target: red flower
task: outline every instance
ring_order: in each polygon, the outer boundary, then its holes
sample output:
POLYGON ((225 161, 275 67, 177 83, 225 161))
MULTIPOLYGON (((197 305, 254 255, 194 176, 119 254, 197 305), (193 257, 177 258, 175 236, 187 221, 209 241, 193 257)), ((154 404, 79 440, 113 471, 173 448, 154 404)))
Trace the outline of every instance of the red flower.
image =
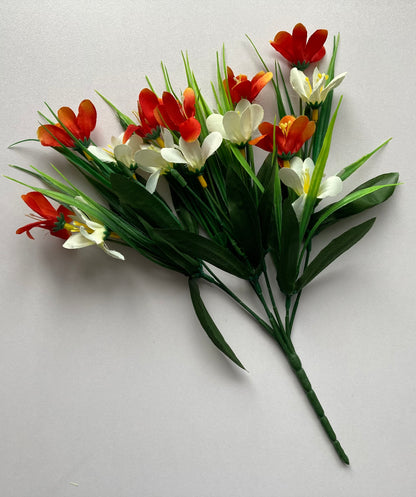
POLYGON ((58 110, 58 118, 61 123, 54 125, 47 124, 39 127, 37 132, 38 138, 43 146, 59 147, 61 146, 72 147, 76 146, 73 138, 64 128, 64 127, 77 139, 83 141, 89 139, 91 131, 95 128, 97 115, 95 107, 90 100, 83 100, 79 106, 77 117, 69 107, 63 107, 58 110))
POLYGON ((289 160, 292 156, 298 152, 303 145, 313 134, 315 130, 315 123, 309 120, 306 116, 302 115, 297 118, 293 116, 284 116, 277 126, 267 122, 260 124, 259 129, 261 136, 251 141, 249 144, 256 145, 264 150, 271 152, 273 151, 273 141, 276 144, 278 157, 284 160, 289 160))
POLYGON ((273 41, 270 42, 273 47, 294 66, 303 71, 311 62, 316 62, 322 59, 326 52, 323 46, 327 37, 328 31, 324 29, 315 30, 307 42, 307 30, 303 24, 299 23, 293 29, 292 35, 284 30, 277 33, 273 41))
POLYGON ((242 99, 247 99, 251 104, 259 93, 269 81, 273 78, 273 74, 270 72, 265 73, 264 71, 257 73, 252 80, 248 80, 247 76, 241 74, 236 77, 230 67, 227 67, 227 79, 223 83, 226 91, 229 91, 230 96, 234 105, 238 103, 242 99))
POLYGON ((160 124, 161 125, 174 131, 178 131, 186 142, 192 142, 199 138, 201 130, 201 126, 195 117, 195 96, 194 92, 191 88, 187 88, 183 94, 183 103, 178 102, 173 95, 168 92, 164 92, 162 96, 162 101, 157 108, 156 116, 160 124))
POLYGON ((52 235, 64 239, 69 238, 70 234, 64 227, 64 223, 70 223, 72 220, 70 216, 74 214, 73 212, 61 205, 56 210, 40 192, 29 192, 28 194, 22 195, 22 199, 32 210, 36 212, 38 216, 31 214, 31 217, 38 220, 34 222, 17 229, 16 233, 20 234, 25 232, 29 238, 34 239, 30 231, 32 229, 37 227, 49 230, 52 235))
POLYGON ((156 94, 149 89, 145 88, 140 92, 138 100, 138 113, 140 121, 140 125, 129 125, 126 130, 123 137, 123 141, 125 144, 134 132, 143 138, 152 138, 156 135, 158 135, 160 125, 156 117, 156 110, 160 102, 156 94))

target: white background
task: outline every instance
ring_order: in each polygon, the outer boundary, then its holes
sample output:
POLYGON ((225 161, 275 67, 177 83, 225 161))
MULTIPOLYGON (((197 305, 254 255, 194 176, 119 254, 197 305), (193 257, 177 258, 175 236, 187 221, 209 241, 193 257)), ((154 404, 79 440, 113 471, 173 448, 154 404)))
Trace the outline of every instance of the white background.
MULTIPOLYGON (((185 89, 180 50, 187 50, 197 78, 207 93, 215 76, 215 52, 225 43, 230 67, 252 77, 261 67, 244 35, 249 34, 270 66, 278 56, 268 43, 279 30, 289 30, 301 20, 311 32, 320 27, 329 29, 328 52, 333 34, 342 33, 336 71, 349 73, 336 95, 344 94, 327 169, 332 175, 393 135, 393 141, 349 181, 348 189, 382 172, 399 171, 403 183, 391 200, 354 222, 378 215, 370 234, 323 273, 304 291, 294 331, 294 341, 317 393, 351 461, 351 468, 341 465, 281 353, 253 322, 227 299, 205 285, 202 292, 221 330, 250 373, 239 371, 213 347, 193 315, 185 278, 157 267, 126 248, 126 262, 114 261, 97 249, 61 250, 61 241, 38 229, 34 241, 15 235, 16 228, 27 223, 28 208, 19 198, 27 189, 3 178, 0 182, 2 229, 0 367, 0 494, 6 497, 321 497, 413 496, 416 492, 415 411, 415 204, 415 37, 416 9, 413 1, 288 2, 267 0, 233 2, 159 1, 52 1, 20 2, 3 0, 0 11, 2 89, 1 102, 1 171, 27 181, 28 177, 8 169, 7 164, 34 165, 47 171, 50 161, 78 179, 52 150, 29 143, 8 151, 9 143, 35 136, 39 111, 45 111, 44 100, 56 110, 65 104, 75 109, 83 98, 92 98, 100 115, 93 139, 103 146, 120 130, 111 112, 93 91, 97 89, 127 113, 133 111, 147 74, 159 93, 164 88, 159 62, 165 61, 176 89, 185 89)), ((272 89, 266 89, 259 102, 273 102, 272 89)), ((244 293, 244 284, 233 285, 244 293)), ((273 119, 272 106, 266 116, 273 119)))

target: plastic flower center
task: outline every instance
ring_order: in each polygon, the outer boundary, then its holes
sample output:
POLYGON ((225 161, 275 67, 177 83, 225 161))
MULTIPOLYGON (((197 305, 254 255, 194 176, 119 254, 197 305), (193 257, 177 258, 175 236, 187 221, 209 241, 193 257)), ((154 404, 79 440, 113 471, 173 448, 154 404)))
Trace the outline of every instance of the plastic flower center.
POLYGON ((83 227, 87 232, 91 234, 94 231, 85 224, 75 220, 70 224, 71 223, 65 223, 64 228, 71 233, 76 233, 80 232, 80 228, 83 227))
POLYGON ((292 123, 293 122, 289 121, 287 122, 279 123, 279 125, 278 125, 285 137, 288 133, 292 123))

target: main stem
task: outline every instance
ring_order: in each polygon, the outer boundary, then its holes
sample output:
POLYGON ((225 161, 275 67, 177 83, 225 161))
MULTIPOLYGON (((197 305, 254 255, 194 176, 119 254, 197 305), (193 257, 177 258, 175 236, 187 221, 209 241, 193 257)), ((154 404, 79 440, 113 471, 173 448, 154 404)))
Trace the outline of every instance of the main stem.
POLYGON ((349 465, 349 459, 342 447, 327 417, 321 404, 318 399, 304 370, 300 359, 296 352, 289 354, 285 354, 289 363, 304 391, 309 401, 328 437, 339 457, 343 463, 349 465))

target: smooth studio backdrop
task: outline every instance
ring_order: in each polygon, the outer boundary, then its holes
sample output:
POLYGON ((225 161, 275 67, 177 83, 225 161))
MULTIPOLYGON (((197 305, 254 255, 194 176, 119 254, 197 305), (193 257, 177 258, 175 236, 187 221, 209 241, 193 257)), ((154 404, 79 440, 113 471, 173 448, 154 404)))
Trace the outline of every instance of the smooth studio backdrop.
MULTIPOLYGON (((103 147, 120 129, 112 113, 94 92, 99 90, 127 114, 136 109, 137 94, 146 85, 145 74, 159 93, 164 89, 160 61, 166 63, 174 88, 182 91, 186 86, 180 51, 186 50, 203 91, 210 96, 210 81, 215 79, 215 53, 225 43, 229 66, 251 77, 262 68, 244 34, 249 34, 270 66, 278 56, 268 42, 280 30, 290 30, 298 22, 303 22, 310 33, 319 28, 329 29, 328 52, 334 35, 342 33, 336 72, 349 72, 335 97, 343 96, 326 173, 333 174, 392 136, 394 140, 348 181, 347 189, 383 172, 399 171, 403 183, 389 201, 355 222, 377 215, 377 221, 367 236, 320 275, 303 293, 293 336, 305 368, 351 461, 350 469, 341 465, 279 350, 247 316, 222 295, 205 285, 202 291, 217 324, 249 372, 240 371, 215 349, 196 320, 189 300, 186 279, 146 261, 132 250, 125 249, 126 262, 115 261, 94 247, 72 252, 61 248, 61 241, 38 229, 34 242, 14 231, 27 222, 28 208, 19 198, 27 189, 6 179, 0 181, 1 216, 0 447, 0 493, 6 497, 365 497, 415 496, 415 364, 416 328, 414 320, 415 242, 415 41, 416 6, 411 0, 357 2, 209 1, 55 1, 19 2, 4 0, 0 8, 2 89, 1 100, 1 173, 30 182, 30 178, 8 169, 8 163, 47 169, 51 161, 82 186, 84 182, 51 150, 30 142, 8 150, 10 143, 35 136, 39 110, 46 113, 45 100, 55 111, 64 104, 76 109, 81 99, 92 98, 99 115, 94 140, 103 147)), ((258 102, 273 103, 272 88, 266 89, 258 102)), ((274 111, 270 106, 265 117, 273 121, 274 111)), ((244 284, 232 283, 244 293, 244 284)))

